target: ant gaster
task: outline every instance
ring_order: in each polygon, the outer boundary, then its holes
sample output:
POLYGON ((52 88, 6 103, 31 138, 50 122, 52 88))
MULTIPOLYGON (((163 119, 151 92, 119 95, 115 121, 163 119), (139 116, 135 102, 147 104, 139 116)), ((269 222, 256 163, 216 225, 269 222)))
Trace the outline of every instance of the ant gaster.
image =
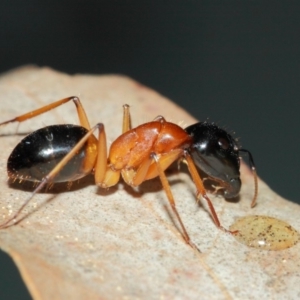
POLYGON ((207 195, 203 182, 198 173, 197 167, 215 180, 224 191, 225 197, 230 198, 234 197, 239 193, 241 185, 239 169, 240 165, 239 152, 243 151, 248 153, 254 176, 255 186, 255 191, 251 207, 255 205, 257 194, 257 177, 253 160, 250 152, 244 149, 239 149, 234 139, 228 133, 217 126, 206 122, 200 122, 183 129, 177 125, 167 121, 160 115, 152 121, 132 129, 129 108, 128 104, 123 106, 123 127, 122 134, 112 143, 107 156, 107 144, 104 126, 101 122, 91 128, 82 104, 78 97, 68 97, 2 123, 0 125, 16 122, 21 122, 39 115, 70 101, 74 101, 81 126, 64 124, 44 127, 26 136, 15 148, 8 159, 7 168, 9 178, 13 180, 38 182, 37 186, 32 193, 15 213, 0 225, 0 228, 5 228, 20 222, 23 218, 17 219, 22 211, 36 194, 45 187, 52 183, 74 181, 94 172, 95 184, 102 188, 106 188, 116 185, 119 181, 121 176, 127 184, 134 187, 139 185, 144 181, 159 177, 171 207, 180 225, 185 242, 194 248, 197 248, 192 242, 177 210, 172 192, 165 173, 166 169, 175 161, 182 160, 186 163, 197 190, 197 198, 202 197, 207 201, 210 212, 216 226, 226 232, 235 233, 226 229, 221 225, 212 203, 207 195), (98 140, 93 134, 98 129, 98 140))

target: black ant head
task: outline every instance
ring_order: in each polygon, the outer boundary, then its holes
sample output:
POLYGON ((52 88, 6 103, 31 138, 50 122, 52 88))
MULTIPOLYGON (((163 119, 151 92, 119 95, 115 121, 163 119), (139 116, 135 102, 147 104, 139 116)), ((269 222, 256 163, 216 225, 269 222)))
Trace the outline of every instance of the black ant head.
POLYGON ((203 122, 199 122, 188 127, 184 130, 192 137, 193 142, 189 149, 189 151, 197 167, 206 173, 210 177, 216 180, 224 190, 224 196, 227 198, 233 198, 238 195, 241 187, 240 173, 239 168, 240 168, 239 149, 237 144, 233 137, 224 130, 212 123, 203 122))

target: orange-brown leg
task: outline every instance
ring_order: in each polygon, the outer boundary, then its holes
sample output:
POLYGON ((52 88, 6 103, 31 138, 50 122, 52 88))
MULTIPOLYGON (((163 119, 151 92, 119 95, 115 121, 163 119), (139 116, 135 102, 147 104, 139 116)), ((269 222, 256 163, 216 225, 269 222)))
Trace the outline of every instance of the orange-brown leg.
POLYGON ((175 200, 172 193, 169 183, 162 167, 159 160, 158 156, 154 153, 153 152, 152 157, 156 163, 157 168, 160 180, 161 180, 162 185, 172 209, 179 223, 182 230, 182 235, 186 243, 198 251, 201 252, 197 247, 191 240, 189 236, 182 220, 177 210, 175 200))
POLYGON ((128 104, 124 104, 126 105, 123 105, 123 120, 122 133, 124 133, 131 129, 132 128, 130 112, 130 106, 128 104))
POLYGON ((227 229, 224 228, 221 224, 218 217, 213 205, 211 201, 207 195, 202 180, 199 175, 194 163, 190 155, 186 152, 184 155, 186 161, 188 166, 189 171, 196 186, 197 190, 197 199, 201 196, 206 200, 212 217, 217 227, 224 231, 232 234, 236 234, 238 232, 236 231, 231 231, 227 229))
POLYGON ((139 185, 143 183, 146 179, 145 179, 149 170, 149 168, 152 162, 153 161, 151 157, 149 157, 143 161, 138 168, 137 171, 130 169, 126 169, 126 168, 121 171, 122 177, 127 184, 133 187, 139 186, 139 185))
MULTIPOLYGON (((116 185, 120 178, 120 171, 112 170, 107 164, 107 145, 105 132, 103 127, 103 130, 99 130, 98 149, 98 155, 97 162, 95 166, 95 183, 99 186, 103 188, 107 188, 116 185)), ((131 126, 130 106, 126 104, 123 107, 123 116, 122 129, 122 133, 124 133, 131 129, 132 124, 131 126)))
POLYGON ((164 156, 163 158, 159 157, 154 153, 143 162, 135 173, 125 170, 122 171, 122 177, 129 185, 134 186, 138 186, 144 181, 158 176, 160 178, 162 185, 172 209, 179 223, 182 230, 182 235, 187 244, 198 251, 201 252, 192 242, 190 238, 178 212, 176 208, 175 200, 171 191, 169 183, 164 172, 164 170, 182 154, 182 149, 177 149, 179 150, 164 156))
POLYGON ((108 166, 107 161, 107 144, 105 131, 104 126, 101 128, 99 128, 98 146, 98 150, 97 161, 94 169, 95 171, 95 176, 94 174, 96 186, 97 185, 103 188, 107 188, 113 186, 118 183, 120 176, 120 171, 113 170, 108 166))
POLYGON ((72 96, 73 97, 68 97, 54 102, 50 104, 44 106, 40 108, 24 114, 16 117, 7 121, 0 123, 0 126, 3 125, 10 123, 17 122, 22 122, 31 118, 33 118, 39 115, 47 112, 55 108, 72 100, 76 106, 77 112, 81 126, 85 127, 86 129, 90 130, 90 125, 87 116, 83 107, 78 97, 72 96))
MULTIPOLYGON (((170 153, 164 154, 159 156, 159 162, 162 169, 162 170, 166 170, 171 164, 177 160, 182 156, 183 150, 181 149, 175 149, 175 150, 168 152, 170 153)), ((146 177, 145 176, 144 180, 149 180, 158 176, 159 176, 158 170, 156 164, 157 163, 152 163, 149 168, 146 177)))
MULTIPOLYGON (((0 229, 8 227, 19 222, 21 220, 16 220, 19 215, 22 211, 28 204, 36 194, 46 186, 52 182, 55 177, 62 169, 74 156, 84 145, 91 136, 93 135, 94 131, 98 129, 101 132, 105 131, 104 130, 104 126, 101 122, 89 130, 86 134, 75 146, 61 161, 57 164, 47 176, 45 176, 25 202, 22 205, 16 213, 6 221, 4 223, 0 224, 0 229), (13 224, 10 223, 14 220, 13 224)), ((90 155, 97 156, 95 155, 97 154, 93 153, 90 155)), ((85 158, 88 159, 90 158, 85 158)))

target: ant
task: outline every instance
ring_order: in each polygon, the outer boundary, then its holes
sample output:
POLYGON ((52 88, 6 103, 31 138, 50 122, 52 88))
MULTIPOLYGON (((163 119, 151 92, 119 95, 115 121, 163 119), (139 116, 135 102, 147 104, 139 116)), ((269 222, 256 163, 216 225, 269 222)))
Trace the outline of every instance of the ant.
POLYGON ((254 176, 255 190, 251 206, 255 205, 258 191, 256 170, 252 156, 248 150, 240 149, 231 135, 213 123, 199 122, 184 129, 173 123, 166 121, 164 117, 158 116, 151 122, 146 123, 132 129, 130 112, 128 104, 123 106, 123 123, 122 134, 112 143, 107 156, 107 144, 104 125, 99 123, 91 127, 84 109, 78 97, 68 97, 1 123, 0 126, 15 122, 19 123, 47 112, 68 102, 74 101, 81 126, 66 124, 49 126, 39 129, 28 135, 14 148, 7 162, 8 177, 14 181, 33 181, 39 183, 32 193, 15 213, 0 225, 0 228, 6 228, 20 222, 23 218, 17 219, 21 212, 28 204, 36 193, 51 184, 59 182, 72 182, 93 172, 96 185, 102 188, 106 188, 116 185, 119 181, 121 176, 126 183, 133 187, 139 186, 144 181, 159 177, 171 207, 180 225, 182 236, 187 244, 197 249, 191 240, 176 208, 175 202, 165 171, 174 161, 182 161, 186 163, 197 190, 197 201, 201 197, 206 200, 213 220, 217 227, 232 234, 238 233, 227 230, 221 225, 212 203, 207 194, 197 169, 202 170, 211 178, 219 184, 219 188, 223 189, 225 198, 232 198, 237 196, 241 188, 240 171, 239 173, 240 162, 239 153, 244 151, 248 154, 250 163, 254 176), (98 129, 98 140, 93 134, 98 129))

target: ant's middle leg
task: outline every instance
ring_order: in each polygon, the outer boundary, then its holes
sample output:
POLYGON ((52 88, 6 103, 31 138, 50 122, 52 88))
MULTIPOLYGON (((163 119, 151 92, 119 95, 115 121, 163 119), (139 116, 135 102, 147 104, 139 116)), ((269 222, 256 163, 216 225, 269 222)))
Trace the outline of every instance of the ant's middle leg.
POLYGON ((44 106, 40 108, 29 112, 4 122, 0 123, 0 126, 10 123, 17 122, 22 122, 26 120, 30 119, 47 112, 68 102, 72 100, 76 106, 77 112, 81 126, 89 130, 91 129, 90 126, 86 113, 78 97, 72 96, 73 97, 68 97, 54 102, 44 106))
POLYGON ((155 161, 158 174, 159 177, 161 181, 162 185, 172 209, 179 223, 182 230, 182 235, 186 243, 199 252, 201 252, 198 248, 191 240, 183 222, 178 211, 177 210, 175 200, 172 193, 168 180, 164 172, 164 169, 161 164, 158 156, 154 153, 152 153, 152 157, 155 161))
POLYGON ((161 181, 162 185, 172 209, 179 223, 182 230, 182 235, 186 243, 199 252, 202 252, 194 245, 189 236, 182 220, 177 210, 174 198, 168 181, 164 172, 164 171, 169 165, 180 157, 182 153, 182 149, 177 149, 168 154, 159 157, 157 154, 153 153, 147 158, 143 161, 137 170, 135 171, 124 169, 122 171, 122 176, 125 182, 129 185, 134 187, 139 185, 146 180, 153 179, 151 178, 159 177, 161 181))

